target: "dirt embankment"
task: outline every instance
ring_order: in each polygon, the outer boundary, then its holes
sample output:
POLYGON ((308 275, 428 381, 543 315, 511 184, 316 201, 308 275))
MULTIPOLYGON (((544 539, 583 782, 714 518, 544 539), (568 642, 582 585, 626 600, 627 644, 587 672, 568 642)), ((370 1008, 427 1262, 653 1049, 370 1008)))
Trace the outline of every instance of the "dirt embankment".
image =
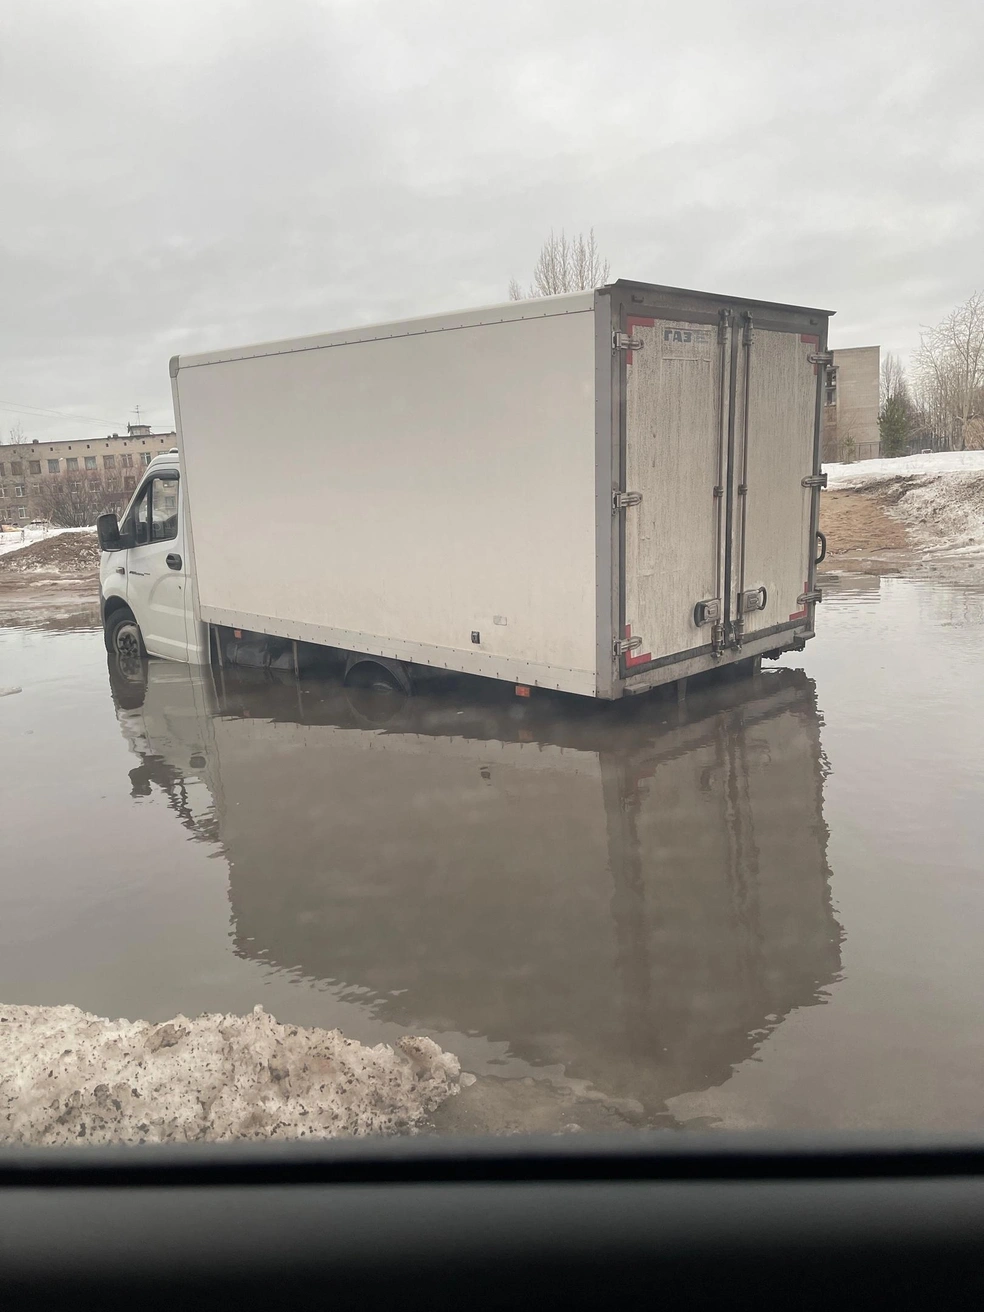
POLYGON ((820 526, 827 538, 827 557, 820 569, 827 571, 865 571, 880 560, 895 564, 910 547, 909 535, 903 522, 891 514, 889 506, 881 496, 873 492, 828 490, 821 498, 820 526))
POLYGON ((984 561, 984 452, 934 454, 827 466, 829 485, 822 498, 820 526, 828 538, 827 571, 886 573, 918 566, 937 572, 944 562, 974 566, 984 561))
POLYGON ((55 534, 38 541, 0 553, 0 624, 9 626, 78 629, 99 627, 98 589, 99 549, 94 530, 78 530, 55 534))
POLYGON ((60 577, 70 575, 74 577, 91 576, 98 582, 100 552, 95 530, 79 530, 59 533, 17 549, 9 550, 0 556, 0 574, 50 574, 60 577))

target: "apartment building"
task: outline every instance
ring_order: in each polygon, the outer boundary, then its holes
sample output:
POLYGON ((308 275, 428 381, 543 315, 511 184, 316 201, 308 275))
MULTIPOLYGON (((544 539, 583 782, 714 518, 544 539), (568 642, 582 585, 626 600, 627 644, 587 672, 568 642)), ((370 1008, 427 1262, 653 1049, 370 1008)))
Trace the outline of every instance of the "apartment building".
POLYGON ((880 455, 879 411, 880 346, 834 349, 832 366, 827 367, 824 391, 822 442, 823 460, 828 461, 847 461, 876 458, 880 455))
POLYGON ((153 433, 149 425, 128 425, 125 436, 115 433, 104 438, 48 442, 34 441, 0 445, 0 524, 17 527, 36 519, 48 519, 53 501, 54 481, 67 499, 84 497, 91 503, 93 489, 115 505, 129 497, 143 468, 157 455, 176 445, 176 432, 153 433))

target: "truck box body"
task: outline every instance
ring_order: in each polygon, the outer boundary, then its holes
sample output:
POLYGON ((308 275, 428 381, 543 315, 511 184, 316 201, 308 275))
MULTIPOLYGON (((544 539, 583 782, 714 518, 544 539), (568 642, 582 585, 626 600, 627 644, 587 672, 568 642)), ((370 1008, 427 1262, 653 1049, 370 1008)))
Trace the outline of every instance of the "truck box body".
POLYGON ((201 620, 405 661, 608 699, 798 641, 812 632, 818 460, 819 356, 825 351, 828 313, 623 282, 599 290, 172 360, 171 369, 201 620))

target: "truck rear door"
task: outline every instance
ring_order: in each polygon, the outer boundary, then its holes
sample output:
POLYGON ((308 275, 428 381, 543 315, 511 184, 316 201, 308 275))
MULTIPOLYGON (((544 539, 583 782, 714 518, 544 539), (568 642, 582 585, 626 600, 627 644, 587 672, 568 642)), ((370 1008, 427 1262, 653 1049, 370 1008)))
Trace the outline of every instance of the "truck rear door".
POLYGON ((684 318, 646 307, 638 313, 623 314, 619 343, 622 360, 622 484, 627 500, 621 522, 623 629, 622 677, 643 671, 680 656, 711 649, 714 632, 724 619, 725 505, 726 462, 732 381, 730 321, 714 313, 688 312, 684 318))
POLYGON ((673 303, 672 291, 653 287, 651 295, 632 293, 632 306, 616 309, 614 340, 620 392, 621 477, 613 506, 619 519, 621 574, 621 674, 623 678, 701 655, 736 654, 749 639, 811 624, 818 482, 814 472, 821 340, 819 321, 792 307, 733 307, 718 299, 673 303))
POLYGON ((814 441, 818 387, 818 335, 760 327, 753 314, 742 316, 736 386, 735 505, 729 610, 736 639, 742 640, 807 619, 814 569, 816 523, 813 511, 818 491, 814 484, 814 441))

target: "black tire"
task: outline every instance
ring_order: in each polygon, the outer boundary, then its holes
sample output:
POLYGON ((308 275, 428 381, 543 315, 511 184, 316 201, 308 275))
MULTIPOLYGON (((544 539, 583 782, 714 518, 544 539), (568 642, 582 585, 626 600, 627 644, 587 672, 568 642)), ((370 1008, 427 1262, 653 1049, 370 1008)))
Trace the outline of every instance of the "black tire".
POLYGON ((348 702, 358 722, 367 727, 379 727, 392 721, 405 707, 408 700, 408 693, 400 684, 393 672, 372 661, 363 661, 351 667, 346 673, 343 680, 348 702))
POLYGON ((139 657, 126 657, 112 651, 108 656, 110 684, 117 707, 121 710, 134 710, 143 706, 145 698, 147 682, 147 661, 139 657))
POLYGON ((375 662, 365 661, 354 666, 345 674, 344 683, 346 687, 380 693, 391 693, 406 696, 393 673, 375 662))
POLYGON ((140 660, 147 655, 139 627, 131 611, 122 607, 111 614, 105 626, 106 646, 110 654, 130 660, 140 660))

